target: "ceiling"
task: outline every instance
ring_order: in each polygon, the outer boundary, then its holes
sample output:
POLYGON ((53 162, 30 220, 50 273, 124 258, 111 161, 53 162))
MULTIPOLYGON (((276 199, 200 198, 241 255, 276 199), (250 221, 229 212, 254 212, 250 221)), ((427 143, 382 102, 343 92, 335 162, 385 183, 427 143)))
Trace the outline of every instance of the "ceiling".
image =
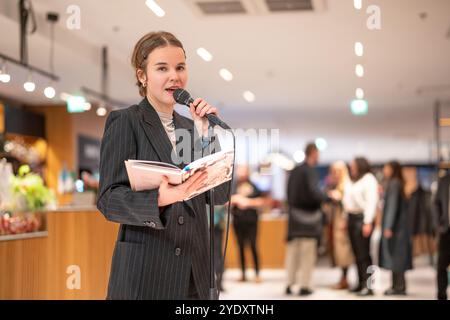
MULTIPOLYGON (((345 159, 362 152, 378 162, 394 157, 408 161, 431 161, 432 118, 432 107, 436 99, 450 99, 450 0, 381 0, 371 1, 381 9, 381 30, 369 30, 365 24, 370 15, 366 13, 364 0, 362 10, 355 10, 351 0, 315 0, 316 11, 265 13, 263 0, 242 0, 251 13, 207 16, 199 14, 191 0, 156 0, 167 13, 163 18, 156 17, 146 6, 144 0, 95 0, 41 0, 32 2, 38 17, 38 31, 29 37, 30 63, 48 70, 49 38, 48 26, 45 21, 45 12, 54 11, 60 14, 56 36, 56 72, 62 79, 58 85, 60 91, 72 93, 84 86, 100 91, 100 66, 101 46, 108 45, 110 60, 109 92, 112 97, 130 104, 139 100, 130 63, 131 51, 136 41, 149 30, 166 30, 172 32, 182 41, 186 49, 190 76, 188 90, 195 96, 202 96, 219 107, 223 118, 235 127, 246 128, 278 128, 282 131, 281 144, 288 154, 303 147, 303 143, 319 136, 327 138, 329 149, 324 154, 325 160, 345 159), (369 114, 363 117, 354 117, 348 108, 357 87, 363 87, 369 106, 369 114), (81 10, 81 29, 67 30, 68 6, 76 4, 81 10), (205 62, 196 53, 197 47, 204 47, 213 54, 212 62, 205 62), (219 75, 218 70, 223 67, 229 69, 235 77, 231 82, 225 82, 219 75), (355 40, 364 43, 364 57, 356 57, 353 50, 355 40), (245 102, 242 92, 249 89, 256 95, 256 101, 252 103, 245 102), (357 63, 364 64, 365 78, 356 78, 354 70, 357 63)), ((0 29, 9 31, 0 38, 0 52, 17 57, 19 50, 19 36, 17 20, 17 0, 2 0, 0 7, 0 29)), ((24 94, 21 80, 7 85, 0 84, 0 93, 33 103, 49 103, 41 93, 24 94)), ((26 73, 16 70, 17 78, 26 77, 26 73)))

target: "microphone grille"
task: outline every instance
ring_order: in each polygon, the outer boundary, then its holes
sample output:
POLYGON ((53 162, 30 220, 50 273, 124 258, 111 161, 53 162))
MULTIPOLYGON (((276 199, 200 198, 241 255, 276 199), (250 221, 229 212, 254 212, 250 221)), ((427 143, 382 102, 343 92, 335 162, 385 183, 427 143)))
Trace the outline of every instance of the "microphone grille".
POLYGON ((185 90, 183 89, 176 89, 173 93, 174 100, 178 103, 181 104, 189 106, 189 101, 191 98, 190 94, 185 90))

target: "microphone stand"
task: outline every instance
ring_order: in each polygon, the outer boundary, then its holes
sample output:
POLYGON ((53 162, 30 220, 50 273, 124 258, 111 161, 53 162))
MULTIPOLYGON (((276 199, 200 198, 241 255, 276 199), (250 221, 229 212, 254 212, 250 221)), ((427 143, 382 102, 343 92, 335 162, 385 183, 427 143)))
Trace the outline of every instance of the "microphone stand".
MULTIPOLYGON (((214 249, 215 241, 215 232, 214 219, 215 215, 214 200, 214 188, 211 188, 206 195, 209 203, 210 241, 210 263, 209 300, 218 300, 219 295, 215 273, 215 247, 214 249)), ((209 122, 207 139, 210 155, 214 151, 213 146, 215 139, 213 129, 213 125, 217 125, 226 130, 230 130, 233 137, 233 158, 232 171, 234 175, 235 155, 235 137, 230 127, 225 122, 208 117, 209 122)), ((221 261, 223 270, 227 247, 230 215, 230 205, 228 205, 228 210, 227 225, 225 245, 224 253, 221 261)), ((231 179, 228 194, 228 199, 230 201, 233 178, 231 179)), ((222 274, 221 274, 219 279, 221 280, 222 274)))

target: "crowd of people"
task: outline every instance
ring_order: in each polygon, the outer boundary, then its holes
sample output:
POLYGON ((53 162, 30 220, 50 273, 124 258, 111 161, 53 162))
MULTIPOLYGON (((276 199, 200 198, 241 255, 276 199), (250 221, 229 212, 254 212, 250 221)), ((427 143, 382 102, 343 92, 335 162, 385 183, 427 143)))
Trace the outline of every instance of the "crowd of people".
MULTIPOLYGON (((328 236, 332 265, 342 270, 341 277, 332 288, 338 290, 347 290, 361 297, 367 297, 375 294, 370 280, 371 270, 375 259, 378 267, 391 271, 391 286, 383 293, 388 296, 397 295, 406 296, 407 292, 405 273, 413 267, 413 224, 411 214, 417 194, 412 194, 406 187, 402 166, 396 161, 390 161, 383 166, 381 182, 376 179, 368 159, 361 157, 354 158, 348 165, 342 161, 335 162, 330 166, 325 189, 319 187, 319 176, 316 169, 319 159, 319 151, 314 143, 309 143, 305 150, 305 160, 290 172, 287 187, 288 221, 287 244, 285 261, 286 281, 285 295, 297 294, 305 297, 313 292, 312 277, 318 255, 318 249, 325 230, 328 236), (371 239, 375 227, 376 219, 380 219, 381 233, 377 257, 371 253, 371 239), (355 263, 357 272, 357 284, 351 287, 348 278, 348 269, 355 263), (299 293, 293 292, 293 285, 300 285, 299 293)), ((267 200, 250 180, 248 168, 237 168, 237 186, 231 200, 234 230, 238 244, 242 273, 241 281, 246 281, 246 265, 244 247, 249 243, 253 256, 257 283, 261 281, 259 275, 260 267, 256 242, 258 219, 258 208, 268 204, 267 200)), ((438 189, 434 198, 434 214, 438 235, 438 299, 447 299, 447 268, 450 262, 449 196, 450 175, 440 179, 438 189)))

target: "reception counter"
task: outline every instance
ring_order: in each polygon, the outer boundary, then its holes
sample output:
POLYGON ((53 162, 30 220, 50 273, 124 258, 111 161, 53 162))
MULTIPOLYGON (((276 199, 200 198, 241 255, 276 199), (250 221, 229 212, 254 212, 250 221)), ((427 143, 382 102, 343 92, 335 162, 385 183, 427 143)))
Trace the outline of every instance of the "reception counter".
MULTIPOLYGON (((102 214, 94 207, 62 209, 46 213, 46 233, 38 234, 34 237, 30 238, 25 237, 7 241, 0 241, 0 299, 105 299, 112 254, 119 225, 106 221, 102 214)), ((282 218, 263 218, 260 222, 259 229, 258 246, 260 250, 261 267, 266 268, 282 268, 284 260, 286 220, 282 218)), ((234 234, 230 224, 230 237, 226 263, 228 268, 238 267, 239 260, 234 234)), ((248 255, 248 267, 252 265, 250 255, 248 255)))

